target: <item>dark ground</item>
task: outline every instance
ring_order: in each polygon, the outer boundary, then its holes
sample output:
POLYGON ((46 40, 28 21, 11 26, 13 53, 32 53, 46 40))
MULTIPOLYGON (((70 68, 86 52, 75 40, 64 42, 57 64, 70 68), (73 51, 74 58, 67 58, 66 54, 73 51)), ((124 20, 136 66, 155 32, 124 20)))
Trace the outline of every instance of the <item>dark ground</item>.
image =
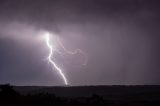
POLYGON ((11 86, 8 84, 4 85, 0 85, 0 106, 58 106, 62 105, 67 106, 159 106, 160 104, 160 87, 159 85, 155 85, 145 86, 147 85, 141 86, 78 86, 72 87, 74 86, 54 87, 34 86, 11 86))

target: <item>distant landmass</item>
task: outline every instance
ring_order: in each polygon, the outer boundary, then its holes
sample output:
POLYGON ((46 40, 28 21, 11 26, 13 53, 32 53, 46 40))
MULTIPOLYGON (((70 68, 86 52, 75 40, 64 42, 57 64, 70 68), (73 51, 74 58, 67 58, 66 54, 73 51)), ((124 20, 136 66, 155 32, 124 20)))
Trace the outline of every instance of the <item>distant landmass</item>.
MULTIPOLYGON (((74 104, 71 103, 75 103, 74 105, 80 106, 92 105, 94 104, 106 106, 107 104, 110 106, 130 105, 132 106, 133 104, 137 106, 155 105, 159 104, 160 106, 160 85, 148 85, 128 86, 120 86, 116 85, 110 86, 57 86, 53 87, 47 86, 16 86, 4 85, 0 85, 0 99, 4 99, 4 97, 7 97, 6 101, 9 101, 10 96, 13 97, 15 96, 17 101, 16 103, 22 102, 19 101, 26 101, 22 103, 34 105, 31 103, 34 103, 38 105, 38 103, 43 101, 44 105, 48 106, 51 101, 52 106, 53 105, 61 105, 58 103, 62 103, 66 104, 66 102, 70 106, 74 104), (25 102, 28 101, 29 99, 29 102, 25 102)), ((19 104, 23 106, 25 104, 19 104)), ((5 104, 4 102, 3 105, 5 104)))
POLYGON ((150 98, 151 96, 153 100, 154 99, 159 98, 160 100, 160 85, 146 85, 128 86, 121 86, 115 85, 111 86, 59 86, 55 87, 41 86, 13 86, 14 90, 22 94, 29 94, 44 93, 55 94, 56 96, 63 97, 88 97, 93 95, 94 94, 99 95, 107 99, 113 98, 118 99, 123 99, 124 96, 124 98, 135 97, 141 99, 152 99, 150 98))

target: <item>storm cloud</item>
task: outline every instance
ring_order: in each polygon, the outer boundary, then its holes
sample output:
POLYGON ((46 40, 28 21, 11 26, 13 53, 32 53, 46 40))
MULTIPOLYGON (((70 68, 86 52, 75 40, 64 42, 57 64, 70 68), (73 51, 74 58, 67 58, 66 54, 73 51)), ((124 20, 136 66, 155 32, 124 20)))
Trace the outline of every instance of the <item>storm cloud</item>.
POLYGON ((78 62, 82 60, 80 55, 71 56, 63 58, 62 56, 57 57, 59 61, 58 62, 63 69, 65 74, 69 81, 70 85, 98 85, 141 84, 160 84, 160 47, 159 49, 160 41, 160 18, 159 11, 160 13, 159 1, 139 0, 62 0, 1 0, 0 3, 0 83, 9 83, 17 85, 63 85, 63 81, 57 72, 52 70, 45 59, 48 53, 48 50, 43 41, 39 40, 42 31, 46 31, 57 34, 67 49, 72 50, 79 48, 83 50, 88 55, 88 62, 86 66, 83 66, 78 62))

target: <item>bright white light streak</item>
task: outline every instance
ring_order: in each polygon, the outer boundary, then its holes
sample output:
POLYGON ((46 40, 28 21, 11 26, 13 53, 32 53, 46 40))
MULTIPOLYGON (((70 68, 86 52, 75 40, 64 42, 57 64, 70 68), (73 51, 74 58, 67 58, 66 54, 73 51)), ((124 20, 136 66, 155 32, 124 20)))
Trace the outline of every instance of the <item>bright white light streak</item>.
POLYGON ((81 49, 77 49, 73 51, 70 51, 64 47, 64 46, 61 42, 59 38, 57 36, 57 40, 58 42, 65 52, 71 55, 74 55, 78 53, 82 54, 84 57, 85 58, 83 64, 81 65, 86 65, 88 61, 88 57, 86 55, 81 49))
POLYGON ((68 86, 68 82, 67 79, 64 74, 61 68, 58 67, 56 63, 52 60, 53 52, 53 50, 54 52, 53 47, 50 43, 50 35, 51 34, 47 33, 45 35, 46 46, 47 45, 50 51, 50 52, 47 58, 49 62, 59 73, 63 79, 66 86, 67 84, 68 86))

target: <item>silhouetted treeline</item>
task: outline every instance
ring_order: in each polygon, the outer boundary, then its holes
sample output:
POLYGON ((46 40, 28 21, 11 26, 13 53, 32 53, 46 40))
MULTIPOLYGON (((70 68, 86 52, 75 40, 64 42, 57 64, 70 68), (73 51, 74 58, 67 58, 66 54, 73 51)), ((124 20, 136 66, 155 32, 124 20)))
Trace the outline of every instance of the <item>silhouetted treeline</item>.
POLYGON ((155 94, 150 93, 146 94, 141 94, 144 95, 139 97, 138 94, 137 94, 130 96, 126 96, 126 95, 118 97, 119 99, 112 98, 112 96, 108 96, 108 98, 103 98, 105 97, 95 94, 90 95, 92 96, 86 97, 78 97, 74 98, 70 97, 59 97, 54 94, 47 93, 43 92, 39 93, 31 94, 24 95, 19 93, 12 88, 14 87, 8 84, 4 84, 6 85, 0 85, 0 106, 62 106, 60 105, 65 106, 152 106, 159 106, 160 104, 160 96, 157 92, 156 99, 151 97, 155 97, 155 94), (148 95, 150 98, 150 100, 140 99, 141 97, 143 98, 147 97, 148 95))

